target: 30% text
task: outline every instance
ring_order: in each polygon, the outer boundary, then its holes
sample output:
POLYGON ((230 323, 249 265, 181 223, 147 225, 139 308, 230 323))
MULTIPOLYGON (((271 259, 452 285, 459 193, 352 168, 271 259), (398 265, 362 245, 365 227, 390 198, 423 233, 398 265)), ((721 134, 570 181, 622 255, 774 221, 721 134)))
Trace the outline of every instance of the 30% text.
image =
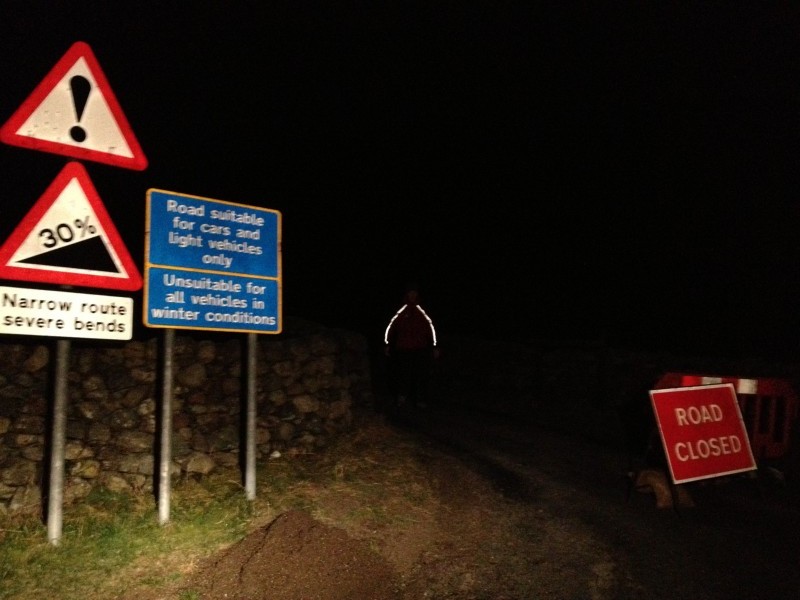
POLYGON ((85 238, 90 237, 96 233, 96 227, 90 223, 90 218, 87 216, 81 219, 74 219, 73 223, 65 222, 61 222, 53 228, 44 228, 40 230, 38 234, 43 247, 50 249, 62 244, 68 244, 85 238))

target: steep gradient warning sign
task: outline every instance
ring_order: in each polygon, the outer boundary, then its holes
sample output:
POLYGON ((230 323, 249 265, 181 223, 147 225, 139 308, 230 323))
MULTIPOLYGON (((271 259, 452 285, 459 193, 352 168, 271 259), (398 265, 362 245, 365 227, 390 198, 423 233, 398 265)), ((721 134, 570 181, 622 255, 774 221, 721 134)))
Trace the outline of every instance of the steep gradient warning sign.
POLYGON ((0 278, 28 281, 135 291, 141 288, 142 280, 137 268, 121 239, 84 168, 80 163, 71 162, 63 169, 8 239, 0 248, 0 278))

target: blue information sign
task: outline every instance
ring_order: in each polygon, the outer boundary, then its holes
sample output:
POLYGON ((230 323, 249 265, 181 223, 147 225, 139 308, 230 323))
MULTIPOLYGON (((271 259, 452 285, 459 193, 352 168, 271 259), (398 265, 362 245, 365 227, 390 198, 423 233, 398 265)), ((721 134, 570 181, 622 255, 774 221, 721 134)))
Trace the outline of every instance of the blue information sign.
POLYGON ((147 192, 146 246, 144 294, 144 322, 145 326, 266 333, 278 333, 282 330, 281 307, 281 216, 278 211, 152 189, 147 192))

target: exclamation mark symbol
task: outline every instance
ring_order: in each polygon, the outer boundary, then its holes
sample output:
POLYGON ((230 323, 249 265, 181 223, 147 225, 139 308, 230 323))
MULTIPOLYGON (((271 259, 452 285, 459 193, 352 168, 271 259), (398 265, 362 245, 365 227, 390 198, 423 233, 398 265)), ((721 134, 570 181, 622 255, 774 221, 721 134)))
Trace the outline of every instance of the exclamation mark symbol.
MULTIPOLYGON (((85 77, 77 75, 70 78, 70 86, 77 119, 80 123, 91 89, 91 83, 85 77)), ((86 131, 78 124, 70 128, 70 134, 73 140, 77 142, 83 142, 87 136, 86 131)))

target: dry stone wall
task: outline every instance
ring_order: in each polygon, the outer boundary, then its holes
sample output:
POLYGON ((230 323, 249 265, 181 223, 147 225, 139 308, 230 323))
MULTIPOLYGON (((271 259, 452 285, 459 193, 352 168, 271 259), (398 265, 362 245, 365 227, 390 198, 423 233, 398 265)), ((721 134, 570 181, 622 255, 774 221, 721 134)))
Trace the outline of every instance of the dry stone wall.
MULTIPOLYGON (((94 487, 143 492, 154 490, 159 434, 163 354, 159 336, 144 341, 110 344, 72 342, 67 380, 68 396, 64 475, 64 504, 68 504, 89 494, 94 487)), ((373 403, 368 347, 362 335, 297 321, 286 325, 280 336, 257 336, 256 381, 257 414, 256 433, 257 462, 281 454, 311 453, 327 444, 340 432, 350 428, 354 408, 373 403)), ((244 448, 243 423, 246 357, 246 336, 219 337, 176 334, 173 355, 172 446, 173 476, 208 473, 219 466, 236 466, 240 460, 240 446, 244 448)), ((56 343, 52 340, 0 339, 0 513, 40 511, 48 479, 56 343)))
MULTIPOLYGON (((663 372, 673 371, 783 377, 800 382, 797 366, 684 358, 615 349, 593 342, 521 344, 455 337, 444 338, 442 355, 433 372, 431 396, 441 409, 462 406, 510 415, 558 430, 564 430, 641 453, 641 446, 649 435, 651 423, 631 419, 629 415, 649 414, 649 391, 663 372)), ((97 485, 120 491, 152 492, 157 468, 161 398, 160 335, 147 340, 124 343, 72 343, 68 381, 68 406, 65 457, 65 504, 84 497, 97 485)), ((354 410, 361 407, 383 410, 388 400, 385 359, 380 345, 370 351, 365 336, 295 319, 284 320, 284 332, 276 336, 258 336, 256 449, 258 462, 275 455, 313 453, 353 425, 354 410)), ((243 426, 242 414, 246 335, 223 337, 178 334, 174 349, 173 424, 173 476, 203 475, 219 467, 239 465, 243 426)), ((48 476, 54 353, 55 341, 7 337, 0 340, 0 513, 40 510, 48 476)))

